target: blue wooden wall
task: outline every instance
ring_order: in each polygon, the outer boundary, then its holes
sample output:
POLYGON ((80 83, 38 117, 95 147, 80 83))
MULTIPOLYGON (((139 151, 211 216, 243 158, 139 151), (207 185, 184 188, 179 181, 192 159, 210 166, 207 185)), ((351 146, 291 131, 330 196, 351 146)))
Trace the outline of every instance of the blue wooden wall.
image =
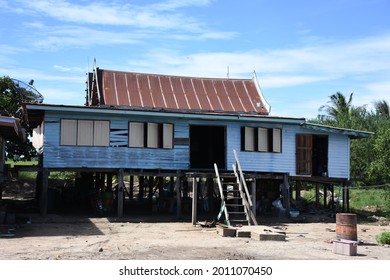
MULTIPOLYGON (((93 115, 89 114, 77 113, 46 111, 44 131, 44 159, 43 164, 45 168, 117 168, 140 169, 189 170, 189 146, 185 144, 174 145, 174 149, 157 149, 117 147, 60 146, 60 120, 72 118, 77 119, 109 120, 111 130, 127 130, 129 121, 174 123, 174 138, 189 138, 189 128, 190 124, 211 125, 220 125, 226 127, 226 135, 227 153, 226 158, 227 168, 231 170, 234 159, 233 149, 237 151, 242 168, 247 171, 266 172, 285 172, 295 176, 296 164, 295 156, 296 150, 296 134, 320 134, 297 125, 278 123, 241 122, 235 121, 230 122, 207 120, 194 120, 182 118, 169 118, 122 115, 112 115, 105 113, 93 115), (240 151, 241 143, 240 126, 257 126, 282 129, 282 153, 272 153, 246 152, 240 151)), ((328 171, 329 177, 344 178, 349 178, 349 137, 341 134, 328 134, 329 138, 328 171)), ((121 141, 121 136, 114 132, 109 136, 112 143, 117 143, 121 141)), ((122 135, 123 144, 127 145, 127 137, 122 135)))

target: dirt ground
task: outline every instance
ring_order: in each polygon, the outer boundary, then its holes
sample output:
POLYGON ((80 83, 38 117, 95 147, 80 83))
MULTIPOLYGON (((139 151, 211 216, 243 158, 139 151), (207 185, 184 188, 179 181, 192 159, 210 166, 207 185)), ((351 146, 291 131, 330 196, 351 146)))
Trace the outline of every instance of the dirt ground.
POLYGON ((258 226, 252 226, 248 231, 266 232, 264 231, 282 232, 286 233, 286 241, 262 241, 246 237, 223 237, 218 232, 217 227, 208 228, 198 225, 194 226, 188 221, 172 222, 170 217, 164 222, 147 222, 147 217, 103 218, 92 218, 76 216, 61 216, 52 214, 44 218, 34 214, 27 217, 14 227, 15 237, 0 237, 0 259, 15 260, 51 260, 55 259, 76 260, 165 260, 173 259, 186 260, 198 260, 202 259, 219 260, 231 259, 236 260, 256 259, 261 260, 333 260, 337 259, 346 260, 354 259, 359 260, 390 260, 390 247, 377 244, 375 237, 379 233, 390 230, 390 226, 373 223, 357 224, 358 238, 357 256, 348 256, 333 253, 333 246, 332 241, 336 239, 335 222, 319 221, 314 217, 303 223, 281 221, 276 223, 266 222, 258 226))
MULTIPOLYGON (((333 253, 333 241, 337 239, 335 217, 326 212, 314 214, 303 214, 296 220, 276 216, 259 218, 259 226, 239 228, 258 233, 273 232, 281 232, 285 234, 285 241, 265 241, 249 237, 224 237, 219 234, 218 227, 205 227, 198 224, 193 226, 189 214, 179 220, 172 214, 164 214, 150 213, 146 215, 133 212, 125 213, 124 217, 119 219, 114 215, 99 218, 92 215, 61 213, 51 213, 44 217, 33 211, 17 212, 7 224, 0 225, 0 260, 191 260, 354 260, 390 260, 390 247, 379 245, 375 237, 380 233, 385 231, 390 232, 389 221, 381 219, 372 221, 358 218, 357 228, 358 244, 356 257, 333 253)), ((5 204, 4 195, 0 205, 5 204)))

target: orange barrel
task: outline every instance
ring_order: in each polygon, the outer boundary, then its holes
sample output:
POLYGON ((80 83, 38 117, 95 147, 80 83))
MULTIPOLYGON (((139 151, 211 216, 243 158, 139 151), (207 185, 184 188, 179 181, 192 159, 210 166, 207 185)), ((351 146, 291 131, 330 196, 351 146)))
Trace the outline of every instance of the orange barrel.
POLYGON ((356 214, 346 213, 337 213, 336 216, 336 237, 339 239, 343 239, 357 241, 357 218, 356 214))

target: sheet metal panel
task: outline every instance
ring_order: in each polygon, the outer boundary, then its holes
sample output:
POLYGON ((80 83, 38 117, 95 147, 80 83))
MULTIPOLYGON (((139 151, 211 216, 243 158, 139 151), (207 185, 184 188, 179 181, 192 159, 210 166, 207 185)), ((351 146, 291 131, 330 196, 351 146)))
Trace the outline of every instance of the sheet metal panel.
MULTIPOLYGON (((137 79, 140 93, 142 100, 143 107, 153 108, 155 107, 154 104, 149 86, 149 80, 147 75, 137 75, 137 79)), ((114 104, 117 105, 122 105, 120 104, 114 104)))
POLYGON ((98 69, 102 73, 103 81, 103 104, 118 106, 130 106, 152 108, 206 111, 240 113, 254 113, 268 115, 268 111, 262 101, 262 93, 257 89, 254 79, 221 79, 172 76, 164 75, 123 72, 104 70, 98 69))
POLYGON ((211 105, 214 111, 215 110, 219 111, 223 110, 223 108, 216 90, 214 86, 213 81, 210 79, 204 79, 203 81, 203 85, 206 92, 206 94, 211 105))
POLYGON ((169 78, 169 77, 164 76, 160 76, 159 78, 159 82, 161 86, 161 91, 165 101, 166 107, 169 108, 179 109, 179 107, 176 100, 170 79, 169 78))
POLYGON ((118 104, 122 104, 128 106, 130 105, 128 92, 126 82, 126 77, 125 73, 120 72, 116 72, 115 74, 114 72, 115 84, 115 91, 118 104), (123 90, 124 92, 122 93, 121 91, 123 90))
POLYGON ((214 87, 216 91, 218 98, 221 103, 222 110, 230 112, 236 111, 235 110, 229 96, 226 91, 222 80, 215 80, 214 82, 213 80, 214 87))
MULTIPOLYGON (((126 83, 127 87, 126 92, 129 96, 129 106, 133 106, 140 107, 142 106, 141 98, 136 75, 132 74, 126 74, 126 83)), ((116 104, 114 105, 119 105, 117 104, 116 104)))
POLYGON ((149 82, 150 86, 151 94, 153 101, 154 107, 159 108, 167 108, 167 105, 165 101, 165 97, 161 89, 160 83, 158 77, 159 76, 149 75, 149 82))
POLYGON ((182 82, 180 78, 181 77, 170 77, 169 79, 173 90, 173 94, 177 103, 177 109, 181 109, 186 110, 190 109, 189 102, 186 94, 184 90, 182 82))

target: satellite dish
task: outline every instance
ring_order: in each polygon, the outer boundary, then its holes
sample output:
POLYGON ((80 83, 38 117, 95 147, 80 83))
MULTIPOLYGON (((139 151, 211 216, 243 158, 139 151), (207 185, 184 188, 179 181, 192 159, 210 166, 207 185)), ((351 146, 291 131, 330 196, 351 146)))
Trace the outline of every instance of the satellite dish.
POLYGON ((23 101, 28 101, 33 102, 42 103, 44 99, 42 95, 37 91, 33 85, 34 80, 31 80, 28 84, 23 82, 16 79, 11 78, 15 90, 23 97, 23 101))

